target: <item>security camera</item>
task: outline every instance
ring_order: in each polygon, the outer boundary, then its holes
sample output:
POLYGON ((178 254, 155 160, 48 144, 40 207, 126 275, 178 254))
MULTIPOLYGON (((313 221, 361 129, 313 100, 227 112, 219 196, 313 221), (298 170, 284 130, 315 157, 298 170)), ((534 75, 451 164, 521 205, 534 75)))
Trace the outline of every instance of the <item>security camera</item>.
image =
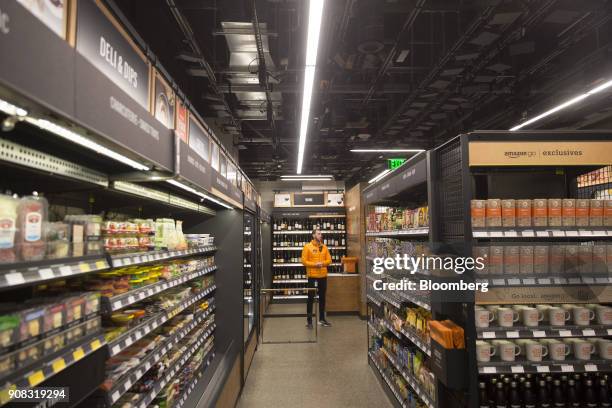
POLYGON ((16 116, 12 115, 14 116, 9 116, 5 118, 2 122, 2 124, 1 128, 3 132, 9 132, 13 130, 16 124, 20 119, 16 116))

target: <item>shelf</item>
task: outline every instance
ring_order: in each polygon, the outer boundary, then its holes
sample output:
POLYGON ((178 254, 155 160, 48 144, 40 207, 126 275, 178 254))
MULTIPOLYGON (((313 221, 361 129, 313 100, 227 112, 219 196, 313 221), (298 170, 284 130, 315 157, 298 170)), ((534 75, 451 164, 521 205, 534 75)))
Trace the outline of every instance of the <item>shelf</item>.
POLYGON ((554 327, 550 326, 502 328, 498 327, 482 328, 477 328, 477 339, 501 339, 524 338, 558 338, 581 337, 597 337, 612 336, 612 326, 591 326, 560 326, 554 327))
POLYGON ((431 348, 429 344, 428 344, 418 336, 410 331, 403 328, 398 332, 390 323, 383 319, 381 321, 384 326, 393 334, 399 339, 403 338, 407 339, 418 347, 422 351, 429 356, 431 356, 431 348))
POLYGON ((508 374, 531 373, 569 373, 602 372, 608 372, 612 371, 612 363, 608 360, 567 360, 565 361, 551 361, 533 362, 527 361, 478 363, 478 370, 479 374, 508 374))
MULTIPOLYGON (((273 231, 274 236, 275 235, 283 235, 302 234, 310 234, 313 232, 310 230, 294 230, 292 231, 273 231)), ((320 230, 322 234, 345 234, 347 230, 320 230)))
MULTIPOLYGON (((186 402, 189 396, 196 386, 200 378, 201 377, 197 376, 191 381, 190 385, 186 387, 183 395, 176 403, 175 408, 182 408, 186 402)), ((209 353, 209 355, 203 360, 202 364, 198 370, 198 371, 202 371, 210 365, 215 356, 215 351, 209 353)))
MULTIPOLYGON (((276 267, 296 267, 303 266, 303 264, 301 263, 274 263, 273 266, 276 267)), ((329 265, 328 266, 328 267, 335 266, 340 266, 343 264, 339 263, 333 263, 329 265)))
POLYGON ((213 246, 207 246, 178 251, 155 251, 135 253, 110 255, 112 268, 133 265, 138 265, 161 260, 165 260, 213 252, 217 250, 216 246, 212 245, 213 246))
POLYGON ((274 280, 273 282, 274 284, 289 283, 307 283, 308 281, 308 279, 287 279, 283 280, 274 280))
MULTIPOLYGON (((306 295, 274 295, 273 298, 274 299, 284 300, 289 299, 306 299, 309 297, 306 295)), ((318 299, 318 295, 314 297, 318 299)))
POLYGON ((426 405, 427 407, 432 408, 436 407, 430 396, 425 392, 414 376, 403 369, 396 360, 396 358, 389 352, 385 348, 381 348, 382 351, 392 364, 401 374, 411 387, 417 394, 426 405))
MULTIPOLYGON (((205 338, 201 338, 194 344, 191 347, 183 356, 164 372, 163 377, 152 386, 152 390, 147 393, 136 403, 131 406, 135 408, 147 408, 155 398, 174 377, 193 355, 202 345, 207 339, 205 338)), ((209 351, 209 353, 214 353, 214 351, 209 351)))
POLYGON ((366 232, 366 236, 377 237, 384 237, 407 236, 427 236, 429 233, 429 227, 423 228, 417 228, 405 230, 384 231, 374 232, 366 232))
POLYGON ((369 321, 367 323, 369 328, 374 332, 376 336, 381 337, 382 335, 382 333, 380 331, 374 324, 371 320, 367 320, 369 321))
POLYGON ((473 230, 471 235, 475 238, 526 238, 589 238, 612 237, 612 229, 597 228, 595 229, 586 227, 569 227, 567 228, 551 229, 547 228, 511 229, 503 229, 473 230))
POLYGON ((402 299, 396 299, 385 294, 381 292, 377 292, 376 295, 368 295, 368 298, 371 298, 372 301, 378 305, 383 301, 397 308, 401 308, 401 303, 408 302, 413 303, 427 310, 431 310, 431 305, 410 295, 407 293, 398 291, 397 293, 401 296, 402 299), (378 297, 375 302, 374 298, 378 297))
MULTIPOLYGON (((214 310, 214 306, 211 306, 203 313, 182 329, 168 338, 165 342, 161 344, 145 357, 141 361, 139 365, 133 368, 120 379, 107 394, 107 400, 110 406, 118 401, 148 370, 156 364, 187 335, 199 325, 207 319, 214 310)), ((212 334, 216 327, 214 322, 203 335, 204 340, 212 334)))
POLYGON ((378 307, 382 306, 382 301, 374 296, 369 294, 366 295, 367 299, 378 306, 378 307))
POLYGON ((396 398, 398 402, 402 408, 409 408, 407 404, 396 389, 395 387, 384 372, 384 371, 378 364, 373 356, 373 351, 368 353, 370 359, 387 385, 396 398))
POLYGON ((168 320, 184 310, 191 305, 205 297, 216 289, 216 285, 212 285, 212 286, 197 294, 185 300, 174 307, 170 310, 158 313, 139 325, 133 328, 116 339, 109 343, 110 356, 112 357, 118 354, 125 349, 163 324, 168 320))
MULTIPOLYGON (((302 251, 304 247, 275 247, 274 246, 273 251, 295 251, 297 250, 302 251)), ((328 246, 327 248, 330 250, 346 250, 346 246, 328 246)))
POLYGON ((476 282, 483 283, 488 283, 490 287, 523 286, 551 286, 556 287, 562 285, 607 285, 612 284, 612 277, 605 276, 601 276, 560 278, 556 277, 544 278, 540 277, 518 278, 492 278, 486 279, 480 278, 476 278, 476 282))
POLYGON ((18 374, 2 380, 3 384, 3 388, 0 392, 0 405, 7 403, 11 399, 8 394, 9 389, 21 388, 25 389, 35 387, 77 362, 87 357, 106 344, 103 334, 98 334, 89 337, 59 352, 45 358, 38 360, 35 367, 23 374, 18 374))
POLYGON ((111 311, 115 311, 152 296, 171 288, 182 284, 189 281, 208 274, 216 270, 217 266, 211 266, 203 269, 164 281, 162 281, 109 298, 107 297, 102 297, 102 300, 110 312, 111 311))
POLYGON ((12 289, 21 286, 38 284, 49 280, 67 278, 92 272, 104 270, 109 268, 109 264, 104 254, 74 258, 52 259, 39 261, 2 265, 0 267, 0 290, 12 289))

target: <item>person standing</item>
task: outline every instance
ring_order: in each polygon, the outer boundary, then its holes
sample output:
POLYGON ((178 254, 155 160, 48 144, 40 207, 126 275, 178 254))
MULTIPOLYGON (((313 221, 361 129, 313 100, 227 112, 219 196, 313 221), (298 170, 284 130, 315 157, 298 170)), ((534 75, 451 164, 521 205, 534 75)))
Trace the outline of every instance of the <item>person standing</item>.
MULTIPOLYGON (((327 327, 332 326, 325 318, 325 305, 327 282, 327 268, 331 263, 331 257, 327 246, 323 244, 322 232, 318 229, 312 231, 312 241, 304 246, 302 251, 301 260, 306 269, 308 281, 308 288, 315 288, 315 282, 318 289, 319 303, 319 325, 327 327)), ((307 327, 312 329, 312 313, 314 297, 314 291, 308 291, 307 308, 307 327)))

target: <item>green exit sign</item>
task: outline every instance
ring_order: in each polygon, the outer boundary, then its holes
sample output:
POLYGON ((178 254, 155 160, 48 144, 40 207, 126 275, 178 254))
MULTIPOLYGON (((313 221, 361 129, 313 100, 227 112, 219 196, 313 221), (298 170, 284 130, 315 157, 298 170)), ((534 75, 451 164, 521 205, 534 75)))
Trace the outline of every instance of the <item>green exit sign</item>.
POLYGON ((392 159, 387 159, 388 163, 388 168, 391 170, 393 170, 399 167, 406 162, 407 159, 403 158, 390 158, 392 159))

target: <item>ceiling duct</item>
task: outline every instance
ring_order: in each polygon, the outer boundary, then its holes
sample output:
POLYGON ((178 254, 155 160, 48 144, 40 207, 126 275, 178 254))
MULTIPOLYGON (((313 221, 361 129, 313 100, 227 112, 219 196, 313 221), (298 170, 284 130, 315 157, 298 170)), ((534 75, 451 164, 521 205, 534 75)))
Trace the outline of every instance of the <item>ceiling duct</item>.
MULTIPOLYGON (((249 22, 222 22, 221 24, 230 54, 229 61, 229 68, 226 78, 232 85, 260 84, 259 61, 256 38, 253 23, 249 22)), ((239 92, 233 93, 241 107, 237 112, 240 118, 246 120, 268 120, 267 110, 266 93, 263 87, 261 91, 247 92, 239 92)), ((261 41, 266 69, 270 71, 275 71, 275 65, 270 52, 266 23, 260 23, 261 41)), ((271 92, 271 104, 276 117, 280 117, 280 109, 282 97, 280 92, 271 92)), ((279 82, 268 76, 270 83, 279 82)), ((261 75, 268 75, 267 72, 261 75)))

